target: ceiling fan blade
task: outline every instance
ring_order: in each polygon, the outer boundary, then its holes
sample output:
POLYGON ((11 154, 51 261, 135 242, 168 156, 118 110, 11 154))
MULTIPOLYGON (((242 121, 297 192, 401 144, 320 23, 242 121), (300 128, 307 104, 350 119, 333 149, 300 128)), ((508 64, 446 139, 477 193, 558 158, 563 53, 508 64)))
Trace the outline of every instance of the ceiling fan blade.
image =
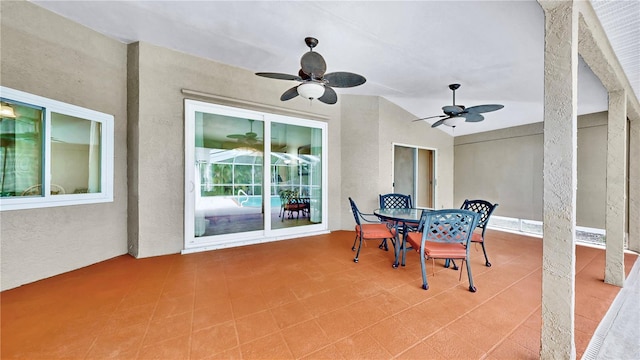
POLYGON ((297 86, 294 87, 289 89, 282 94, 280 100, 282 101, 286 101, 298 96, 297 86))
POLYGON ((314 79, 321 79, 326 71, 326 63, 322 56, 318 53, 313 51, 309 51, 302 56, 301 61, 301 67, 303 72, 309 76, 314 79))
POLYGON ((330 87, 325 85, 325 90, 324 94, 320 97, 317 99, 320 101, 327 104, 335 104, 337 101, 337 95, 335 91, 330 87))
POLYGON ((464 111, 464 109, 458 106, 446 106, 442 107, 442 109, 445 114, 449 116, 456 116, 460 114, 464 111))
POLYGON ((364 84, 367 80, 362 76, 354 73, 346 72, 333 72, 325 75, 323 79, 327 81, 328 85, 339 88, 345 88, 358 86, 364 84))
POLYGON ((466 122, 479 122, 483 120, 484 120, 484 116, 478 113, 466 113, 468 114, 463 114, 460 116, 464 117, 466 122))
POLYGON ((284 80, 291 80, 302 81, 302 78, 298 76, 288 74, 280 73, 261 72, 257 73, 256 74, 256 75, 269 78, 284 80))
POLYGON ((495 111, 499 110, 505 107, 503 106, 505 105, 495 104, 485 104, 487 105, 483 105, 473 106, 466 109, 465 112, 474 113, 483 113, 495 111))
POLYGON ((437 121, 433 124, 432 125, 431 127, 434 128, 439 126, 443 124, 444 124, 445 121, 451 118, 452 117, 448 117, 437 121))
POLYGON ((447 117, 447 115, 435 115, 437 116, 432 116, 418 119, 414 120, 412 120, 412 122, 421 121, 433 118, 440 118, 447 117))
POLYGON ((244 140, 246 137, 245 135, 239 134, 230 134, 232 135, 227 135, 228 138, 235 139, 239 140, 242 139, 244 140))

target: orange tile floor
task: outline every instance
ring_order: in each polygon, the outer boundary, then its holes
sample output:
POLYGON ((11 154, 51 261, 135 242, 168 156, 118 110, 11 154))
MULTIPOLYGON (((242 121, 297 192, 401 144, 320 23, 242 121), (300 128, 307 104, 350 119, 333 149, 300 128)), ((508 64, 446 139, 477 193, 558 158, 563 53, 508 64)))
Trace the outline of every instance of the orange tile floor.
MULTIPOLYGON (((490 230, 487 245, 492 267, 485 268, 481 248, 472 249, 472 267, 477 293, 469 293, 466 275, 458 282, 458 272, 442 267, 442 262, 436 261, 435 277, 429 265, 429 291, 422 290, 418 254, 408 254, 406 267, 392 269, 393 253, 380 250, 373 240, 362 250, 359 263, 354 263, 351 248, 354 232, 338 231, 327 235, 186 255, 172 255, 137 260, 127 255, 1 293, 1 359, 291 359, 295 358, 314 359, 537 359, 539 354, 541 318, 541 239, 490 230)), ((587 247, 577 246, 575 338, 578 358, 582 356, 594 331, 620 289, 603 283, 604 251, 587 247)), ((638 256, 627 255, 625 265, 628 272, 638 256)))

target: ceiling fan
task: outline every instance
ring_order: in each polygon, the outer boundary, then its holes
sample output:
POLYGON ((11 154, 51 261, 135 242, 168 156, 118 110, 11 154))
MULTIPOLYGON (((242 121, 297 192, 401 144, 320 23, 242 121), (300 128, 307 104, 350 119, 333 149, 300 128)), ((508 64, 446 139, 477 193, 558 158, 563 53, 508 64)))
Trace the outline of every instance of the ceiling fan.
POLYGON ((258 134, 254 132, 253 131, 253 122, 256 120, 248 119, 250 123, 250 131, 244 134, 235 134, 227 135, 228 138, 234 139, 238 141, 239 143, 254 144, 261 142, 263 140, 260 138, 258 138, 258 134))
POLYGON ((455 127, 455 122, 451 121, 460 118, 464 118, 466 122, 479 122, 485 119, 481 113, 496 111, 502 109, 505 105, 495 104, 491 104, 479 105, 466 108, 462 105, 455 105, 455 92, 460 86, 460 84, 450 84, 449 87, 453 92, 453 105, 441 107, 445 115, 437 115, 414 120, 412 121, 422 121, 434 118, 441 118, 430 127, 434 128, 443 124, 450 126, 455 127))
POLYGON ((318 40, 312 37, 306 37, 305 42, 310 50, 301 57, 301 68, 297 75, 292 75, 280 73, 260 72, 255 75, 270 78, 284 80, 294 80, 302 83, 284 92, 279 100, 284 101, 289 100, 299 95, 310 100, 316 99, 327 104, 335 104, 337 101, 337 95, 333 88, 345 88, 359 86, 367 81, 363 76, 354 73, 346 72, 336 72, 325 74, 326 70, 326 62, 318 52, 314 52, 313 49, 318 44, 318 40))

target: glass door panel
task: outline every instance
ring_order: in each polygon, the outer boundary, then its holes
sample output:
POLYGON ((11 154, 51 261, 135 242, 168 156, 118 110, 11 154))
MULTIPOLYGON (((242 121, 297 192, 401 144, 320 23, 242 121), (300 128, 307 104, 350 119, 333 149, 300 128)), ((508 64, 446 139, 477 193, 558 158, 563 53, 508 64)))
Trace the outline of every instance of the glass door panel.
POLYGON ((322 131, 316 128, 272 122, 271 127, 271 162, 270 166, 272 173, 271 189, 272 203, 271 229, 276 229, 309 225, 322 222, 322 131))
POLYGON ((264 142, 263 144, 264 127, 262 121, 208 113, 195 112, 195 164, 196 168, 195 221, 195 237, 264 230, 264 208, 262 200, 263 161, 264 142))
POLYGON ((400 145, 394 145, 394 167, 393 188, 395 193, 408 194, 412 196, 414 206, 421 208, 433 208, 435 203, 434 188, 435 170, 434 155, 434 150, 400 145))
POLYGON ((406 194, 411 195, 412 199, 416 200, 415 187, 415 171, 414 152, 414 148, 404 146, 396 145, 394 147, 394 169, 393 188, 395 193, 406 194))

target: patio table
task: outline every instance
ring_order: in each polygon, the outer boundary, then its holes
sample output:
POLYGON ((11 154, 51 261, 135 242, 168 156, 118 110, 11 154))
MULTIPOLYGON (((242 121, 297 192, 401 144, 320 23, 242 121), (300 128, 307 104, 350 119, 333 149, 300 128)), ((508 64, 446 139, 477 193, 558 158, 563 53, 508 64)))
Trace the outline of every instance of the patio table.
MULTIPOLYGON (((410 226, 417 227, 423 210, 429 211, 433 209, 421 208, 384 208, 386 209, 378 208, 380 209, 375 209, 373 213, 382 220, 390 221, 393 224, 395 231, 394 252, 395 258, 392 266, 396 269, 399 263, 398 260, 402 246, 400 242, 399 235, 401 230, 404 237, 410 226)), ((403 254, 402 265, 405 265, 404 251, 403 254)))

